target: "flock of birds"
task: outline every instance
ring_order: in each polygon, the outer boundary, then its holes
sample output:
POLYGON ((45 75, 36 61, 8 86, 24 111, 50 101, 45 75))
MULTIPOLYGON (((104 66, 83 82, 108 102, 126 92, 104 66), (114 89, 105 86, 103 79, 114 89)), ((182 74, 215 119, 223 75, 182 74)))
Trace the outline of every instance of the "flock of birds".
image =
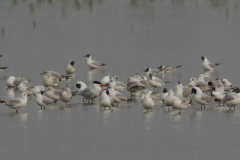
MULTIPOLYGON (((152 109, 157 104, 162 103, 164 107, 172 107, 174 109, 178 110, 181 115, 181 111, 191 105, 193 101, 201 105, 201 110, 215 101, 219 103, 219 105, 225 105, 231 108, 237 106, 240 102, 240 89, 232 86, 232 84, 226 79, 211 79, 203 74, 200 74, 198 79, 194 77, 190 78, 188 86, 183 86, 181 82, 178 81, 174 88, 169 90, 165 87, 159 97, 153 95, 151 90, 146 89, 148 85, 152 86, 155 92, 168 83, 160 78, 161 74, 174 72, 174 71, 182 66, 168 67, 161 66, 156 69, 147 68, 144 72, 146 72, 146 76, 140 76, 139 73, 129 78, 126 84, 120 81, 118 76, 104 76, 101 81, 93 81, 92 87, 87 86, 84 82, 80 81, 76 83, 77 91, 72 91, 68 86, 64 89, 55 89, 63 80, 70 78, 57 72, 47 70, 41 74, 43 75, 43 86, 30 84, 30 81, 23 76, 17 77, 12 76, 8 77, 6 83, 8 87, 17 87, 21 93, 21 97, 16 97, 5 100, 0 100, 0 102, 16 110, 16 114, 19 109, 26 105, 28 101, 28 96, 34 95, 36 104, 44 108, 49 105, 53 105, 60 101, 67 103, 71 101, 73 96, 77 96, 78 95, 83 97, 83 101, 91 102, 93 103, 98 96, 100 100, 100 106, 111 109, 110 108, 124 101, 131 101, 131 99, 125 97, 121 92, 126 88, 131 94, 131 98, 136 95, 135 93, 140 90, 144 90, 141 98, 141 102, 143 106, 147 111, 152 109), (190 96, 191 94, 196 94, 192 99, 190 96)), ((206 56, 202 56, 202 66, 205 71, 213 71, 215 67, 221 63, 213 63, 208 60, 206 56)), ((93 60, 90 54, 83 57, 87 57, 87 65, 92 69, 96 69, 101 66, 108 65, 93 60)), ((66 71, 69 75, 75 72, 74 61, 71 60, 66 66, 66 71)), ((0 70, 4 70, 8 67, 0 67, 0 70)))

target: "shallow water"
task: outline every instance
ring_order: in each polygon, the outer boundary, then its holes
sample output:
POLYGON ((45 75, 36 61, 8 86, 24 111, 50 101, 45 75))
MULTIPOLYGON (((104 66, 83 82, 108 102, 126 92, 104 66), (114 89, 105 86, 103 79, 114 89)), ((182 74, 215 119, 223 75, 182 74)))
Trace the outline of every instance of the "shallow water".
MULTIPOLYGON (((1 66, 10 66, 7 70, 0 73, 0 95, 1 99, 20 95, 17 91, 6 87, 5 82, 8 76, 24 76, 31 79, 33 84, 42 85, 42 76, 39 74, 45 70, 52 70, 65 74, 65 65, 71 60, 75 61, 76 72, 73 79, 61 83, 63 87, 67 86, 76 91, 75 83, 80 80, 89 83, 95 80, 99 80, 106 75, 118 75, 121 81, 126 82, 128 78, 138 72, 142 75, 147 67, 156 68, 161 65, 170 66, 184 65, 172 74, 165 75, 164 79, 171 82, 166 86, 169 90, 180 80, 185 86, 190 77, 198 76, 202 72, 200 56, 205 55, 212 61, 224 63, 211 73, 204 73, 211 77, 228 78, 235 86, 239 86, 240 30, 240 0, 213 1, 209 0, 174 0, 170 1, 158 0, 125 0, 117 1, 97 0, 75 1, 53 0, 14 0, 10 1, 0 0, 0 28, 1 66), (84 56, 91 53, 94 59, 109 64, 97 70, 88 70, 84 56)), ((99 107, 99 99, 93 104, 83 103, 81 97, 75 97, 68 106, 61 102, 54 106, 50 106, 43 110, 36 106, 33 95, 26 107, 21 108, 17 115, 14 110, 2 105, 0 109, 1 143, 1 157, 5 159, 80 159, 174 159, 235 159, 239 154, 240 112, 238 107, 235 111, 229 111, 227 107, 220 107, 214 103, 201 112, 199 105, 194 105, 183 111, 181 116, 177 111, 168 111, 160 105, 154 107, 152 111, 146 113, 141 104, 139 95, 134 101, 121 103, 119 107, 108 110, 99 107)), ((129 97, 130 93, 125 90, 123 94, 129 97)))

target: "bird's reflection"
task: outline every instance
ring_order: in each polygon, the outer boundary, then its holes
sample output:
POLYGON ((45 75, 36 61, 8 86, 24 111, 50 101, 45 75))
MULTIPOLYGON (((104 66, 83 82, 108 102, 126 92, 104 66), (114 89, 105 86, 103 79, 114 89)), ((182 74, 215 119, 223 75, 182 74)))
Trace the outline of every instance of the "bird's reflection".
POLYGON ((28 118, 28 113, 18 113, 12 112, 14 113, 9 113, 8 115, 9 117, 13 117, 19 119, 21 121, 26 121, 28 118))
POLYGON ((99 73, 104 73, 105 71, 106 70, 96 69, 91 69, 87 72, 87 76, 89 81, 93 81, 93 80, 97 79, 97 75, 101 74, 99 73))
POLYGON ((217 71, 205 71, 201 73, 204 74, 205 78, 208 80, 215 79, 219 77, 219 75, 217 71))
POLYGON ((154 119, 155 112, 152 110, 147 111, 149 112, 145 111, 143 113, 145 121, 145 122, 149 122, 152 121, 153 117, 154 119))
POLYGON ((7 90, 7 94, 9 98, 13 98, 20 94, 20 92, 18 88, 14 87, 8 87, 7 90))

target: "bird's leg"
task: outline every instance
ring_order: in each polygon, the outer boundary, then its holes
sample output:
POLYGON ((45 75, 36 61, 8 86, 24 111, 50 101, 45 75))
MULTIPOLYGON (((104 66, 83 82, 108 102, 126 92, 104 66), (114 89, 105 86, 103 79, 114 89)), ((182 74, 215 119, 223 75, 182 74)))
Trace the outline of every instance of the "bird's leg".
POLYGON ((204 104, 204 108, 205 110, 205 106, 204 104))
POLYGON ((202 109, 202 104, 201 106, 201 111, 202 109))
POLYGON ((234 107, 234 112, 235 110, 235 105, 234 107))
POLYGON ((44 108, 45 110, 45 105, 44 108))
POLYGON ((16 108, 16 113, 18 113, 18 110, 16 108))
POLYGON ((172 106, 173 110, 174 112, 174 108, 172 106))
POLYGON ((168 113, 169 111, 169 106, 168 108, 168 113))
POLYGON ((117 102, 117 106, 118 108, 118 104, 117 102))
POLYGON ((179 112, 179 115, 181 115, 181 109, 179 112))
POLYGON ((92 98, 92 102, 93 104, 93 100, 92 98))
POLYGON ((230 109, 231 111, 231 107, 230 105, 230 109))
POLYGON ((42 110, 42 105, 41 108, 42 110))

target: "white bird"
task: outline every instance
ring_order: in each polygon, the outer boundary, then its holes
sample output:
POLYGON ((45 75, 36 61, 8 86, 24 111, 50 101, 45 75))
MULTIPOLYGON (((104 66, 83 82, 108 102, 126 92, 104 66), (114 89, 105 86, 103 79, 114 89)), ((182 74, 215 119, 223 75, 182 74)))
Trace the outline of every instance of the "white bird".
POLYGON ((127 86, 127 90, 131 93, 131 97, 136 95, 133 94, 136 93, 139 89, 139 85, 135 80, 133 77, 131 77, 128 79, 127 86))
POLYGON ((146 87, 148 83, 148 78, 145 76, 140 76, 139 73, 135 73, 137 74, 132 78, 135 78, 134 82, 135 81, 138 83, 139 87, 143 88, 147 88, 146 87))
POLYGON ((36 96, 38 92, 45 91, 47 89, 43 86, 35 86, 32 91, 34 92, 32 93, 36 96))
POLYGON ((62 91, 59 97, 60 100, 67 103, 68 102, 72 100, 72 96, 71 89, 68 87, 66 87, 65 90, 62 91))
POLYGON ((115 104, 116 102, 118 107, 118 104, 122 102, 123 101, 128 101, 128 99, 121 94, 123 93, 121 93, 113 88, 114 87, 108 86, 109 96, 110 96, 114 99, 113 100, 115 104))
MULTIPOLYGON (((180 66, 172 67, 168 66, 164 68, 164 67, 163 65, 162 68, 165 73, 166 72, 172 72, 176 70, 176 69, 181 67, 183 65, 178 65, 180 66)), ((161 66, 159 67, 160 69, 161 67, 161 66)))
MULTIPOLYGON (((143 92, 146 93, 148 91, 150 95, 150 96, 155 104, 155 105, 161 103, 162 103, 162 102, 161 98, 151 95, 152 93, 151 89, 150 91, 146 90, 143 92)), ((141 101, 142 104, 145 96, 145 94, 142 94, 141 101)))
POLYGON ((2 103, 8 106, 13 109, 16 109, 16 113, 18 113, 18 109, 19 109, 26 105, 27 101, 27 94, 23 92, 21 95, 21 97, 13 98, 10 99, 5 101, 1 100, 0 99, 0 103, 2 103))
POLYGON ((172 101, 172 107, 175 109, 180 110, 179 113, 180 114, 181 114, 181 110, 185 109, 186 108, 191 105, 191 100, 185 100, 181 99, 178 97, 174 97, 172 101))
POLYGON ((230 94, 228 93, 226 97, 223 101, 224 105, 225 103, 229 108, 230 106, 230 110, 231 110, 231 106, 232 108, 233 106, 235 111, 235 107, 239 104, 240 104, 240 89, 238 88, 235 89, 236 93, 232 94, 230 94))
POLYGON ((203 56, 201 57, 202 61, 202 66, 205 71, 211 71, 217 66, 221 64, 222 63, 213 63, 208 60, 206 56, 203 56))
POLYGON ((115 78, 111 78, 110 83, 111 86, 116 90, 121 92, 126 88, 127 84, 123 82, 119 81, 118 80, 117 82, 115 78))
MULTIPOLYGON (((76 84, 76 87, 79 89, 76 91, 71 93, 74 95, 80 95, 82 91, 86 88, 87 88, 87 86, 84 82, 80 81, 79 80, 76 84)), ((84 102, 84 97, 83 100, 84 102)))
POLYGON ((46 88, 44 92, 45 95, 54 101, 55 105, 57 101, 58 102, 60 98, 60 95, 62 91, 56 90, 50 86, 46 88))
POLYGON ((43 106, 44 108, 45 110, 45 106, 49 105, 54 103, 55 102, 51 99, 45 96, 44 96, 39 92, 37 92, 36 99, 35 101, 37 105, 41 106, 41 110, 43 106))
POLYGON ((164 87, 163 92, 160 97, 161 101, 162 99, 163 105, 164 107, 165 103, 164 102, 166 98, 168 95, 168 91, 166 87, 165 89, 164 87))
POLYGON ((20 84, 23 79, 26 79, 24 78, 26 77, 22 76, 15 78, 14 76, 10 76, 7 80, 6 82, 7 86, 12 87, 16 87, 20 84))
POLYGON ((3 71, 7 69, 9 67, 0 67, 0 71, 3 71))
POLYGON ((144 97, 144 98, 142 102, 143 106, 147 111, 148 113, 148 110, 152 109, 152 108, 155 104, 155 103, 151 97, 150 96, 150 92, 146 90, 144 94, 145 94, 144 97))
POLYGON ((67 77, 65 75, 61 75, 60 73, 53 71, 48 71, 52 74, 50 75, 58 78, 62 80, 65 80, 67 77))
POLYGON ((203 105, 205 110, 205 105, 207 105, 211 103, 212 103, 213 99, 208 95, 203 93, 201 89, 199 87, 195 87, 192 89, 192 93, 196 94, 194 97, 194 99, 197 103, 201 105, 201 109, 202 111, 202 107, 203 105))
POLYGON ((175 85, 174 95, 180 98, 183 98, 183 91, 182 84, 179 80, 178 82, 179 83, 175 85))
POLYGON ((222 79, 222 83, 226 89, 227 88, 232 87, 232 83, 230 82, 226 79, 222 79))
POLYGON ((100 83, 101 82, 95 81, 93 82, 93 86, 92 88, 88 88, 88 87, 83 90, 80 94, 82 96, 86 99, 91 100, 92 100, 92 104, 93 103, 93 99, 94 99, 98 96, 100 95, 101 91, 101 87, 104 87, 102 86, 106 87, 105 85, 100 83))
POLYGON ((75 71, 74 65, 74 61, 72 59, 66 66, 66 72, 69 73, 74 73, 75 71))
POLYGON ((29 81, 28 81, 26 79, 22 80, 22 81, 18 86, 18 88, 20 92, 24 92, 29 96, 33 94, 33 90, 35 86, 35 85, 29 83, 29 81))
POLYGON ((110 107, 108 108, 110 109, 112 105, 111 106, 111 101, 108 95, 109 95, 109 91, 108 90, 104 90, 101 94, 101 99, 100 106, 104 107, 104 110, 106 107, 110 107))
MULTIPOLYGON (((172 89, 171 88, 168 92, 168 94, 165 99, 164 103, 167 108, 168 106, 168 110, 169 112, 169 107, 172 106, 172 101, 175 96, 174 97, 174 93, 172 89)), ((173 107, 173 109, 174 109, 174 108, 173 107)))
POLYGON ((157 91, 159 90, 159 87, 160 89, 163 85, 167 84, 159 78, 152 75, 152 73, 149 73, 149 84, 154 88, 154 92, 156 87, 157 91))
POLYGON ((103 77, 101 81, 100 80, 101 84, 106 84, 110 82, 111 78, 108 74, 107 76, 103 77))
POLYGON ((44 74, 43 84, 47 87, 50 86, 55 86, 56 87, 59 83, 61 80, 61 78, 58 78, 54 76, 52 76, 50 72, 46 70, 46 71, 40 74, 44 74))
POLYGON ((92 69, 96 69, 101 66, 108 65, 106 64, 105 64, 98 62, 94 60, 93 61, 90 54, 88 54, 83 57, 87 57, 87 65, 92 69))

